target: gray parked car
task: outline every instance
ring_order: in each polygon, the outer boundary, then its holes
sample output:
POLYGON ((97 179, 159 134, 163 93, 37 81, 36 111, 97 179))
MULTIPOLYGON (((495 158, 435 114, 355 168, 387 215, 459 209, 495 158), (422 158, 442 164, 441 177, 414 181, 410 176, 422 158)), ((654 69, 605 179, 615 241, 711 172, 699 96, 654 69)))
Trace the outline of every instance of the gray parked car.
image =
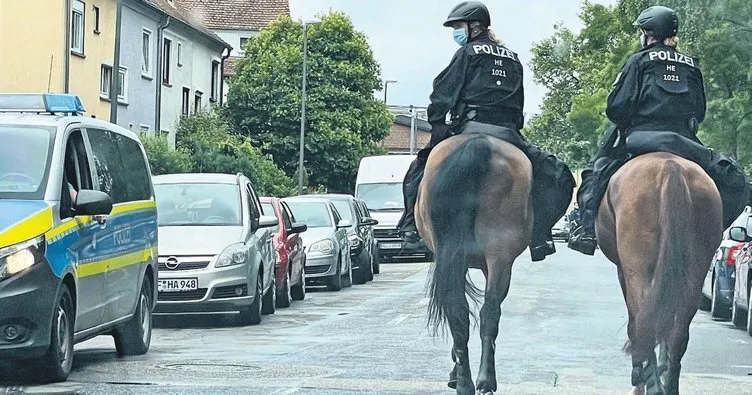
POLYGON ((352 262, 350 254, 350 244, 348 239, 347 230, 353 225, 350 221, 343 219, 332 202, 326 199, 292 197, 282 199, 287 204, 296 220, 307 225, 307 230, 301 234, 306 256, 305 273, 306 283, 310 284, 320 282, 324 282, 330 290, 338 291, 343 287, 348 287, 352 285, 352 262))
POLYGON ((349 227, 347 231, 353 268, 353 281, 357 284, 363 284, 373 279, 374 270, 372 253, 373 247, 373 231, 372 227, 378 223, 378 221, 370 217, 368 213, 363 213, 359 201, 355 199, 352 195, 342 194, 313 194, 298 197, 304 199, 325 199, 332 202, 343 219, 349 221, 353 226, 349 227))
POLYGON ((154 315, 211 314, 239 314, 240 322, 248 324, 260 324, 262 314, 275 313, 276 291, 274 280, 274 252, 269 228, 278 224, 275 216, 263 216, 259 200, 249 179, 243 174, 176 174, 155 176, 153 182, 157 202, 159 255, 158 262, 158 298, 154 315))

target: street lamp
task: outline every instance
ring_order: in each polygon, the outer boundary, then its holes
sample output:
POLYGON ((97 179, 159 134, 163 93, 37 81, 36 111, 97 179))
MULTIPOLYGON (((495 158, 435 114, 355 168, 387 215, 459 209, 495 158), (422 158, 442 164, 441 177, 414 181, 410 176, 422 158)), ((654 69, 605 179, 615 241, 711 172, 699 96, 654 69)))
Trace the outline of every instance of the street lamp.
POLYGON ((303 21, 303 27, 304 31, 303 36, 304 45, 303 46, 303 63, 302 84, 301 107, 300 141, 299 154, 299 166, 298 173, 299 171, 298 186, 298 195, 303 195, 303 176, 304 150, 305 128, 306 104, 306 91, 307 69, 307 26, 320 23, 320 21, 303 21))
POLYGON ((397 83, 397 81, 395 80, 386 80, 384 83, 384 99, 385 105, 387 102, 387 94, 388 84, 391 83, 397 83))

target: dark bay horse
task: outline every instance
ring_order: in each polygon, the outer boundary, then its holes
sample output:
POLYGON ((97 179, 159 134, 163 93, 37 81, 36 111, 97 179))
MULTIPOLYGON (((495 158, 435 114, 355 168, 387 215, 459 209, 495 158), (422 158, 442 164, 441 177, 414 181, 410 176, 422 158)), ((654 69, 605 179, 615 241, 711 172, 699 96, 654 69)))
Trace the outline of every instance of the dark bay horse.
POLYGON ((449 385, 459 394, 474 394, 476 389, 471 376, 468 352, 470 309, 466 294, 476 303, 482 295, 468 277, 468 268, 481 269, 486 278, 485 299, 480 312, 480 332, 482 351, 477 387, 478 393, 487 394, 497 390, 495 367, 495 345, 501 313, 501 305, 509 290, 513 262, 530 243, 533 223, 532 194, 532 164, 518 147, 499 139, 479 134, 463 133, 446 140, 435 147, 428 159, 424 177, 419 190, 416 206, 416 224, 428 247, 434 252, 435 262, 429 286, 429 322, 435 330, 447 322, 453 339, 452 358, 456 364, 450 375, 449 385))
POLYGON ((639 156, 626 163, 611 179, 606 193, 600 204, 596 229, 600 246, 607 258, 617 265, 618 275, 628 312, 628 340, 625 350, 632 356, 632 393, 654 395, 679 395, 679 381, 681 362, 688 345, 690 324, 699 307, 702 284, 715 251, 722 239, 722 205, 719 193, 713 181, 697 164, 668 153, 652 153, 639 156), (656 359, 655 349, 658 344, 661 349, 661 362, 656 359), (663 381, 660 376, 664 367, 668 370, 663 381))

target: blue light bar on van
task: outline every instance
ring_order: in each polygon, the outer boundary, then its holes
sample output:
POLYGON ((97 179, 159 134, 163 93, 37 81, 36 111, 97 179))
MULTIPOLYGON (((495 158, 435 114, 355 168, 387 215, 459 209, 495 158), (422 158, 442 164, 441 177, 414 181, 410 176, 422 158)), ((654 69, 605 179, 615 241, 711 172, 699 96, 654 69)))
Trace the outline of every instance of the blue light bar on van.
POLYGON ((5 112, 14 112, 53 113, 80 114, 86 111, 85 110, 80 99, 77 95, 65 94, 50 94, 44 93, 40 94, 32 93, 0 93, 0 113, 5 112))

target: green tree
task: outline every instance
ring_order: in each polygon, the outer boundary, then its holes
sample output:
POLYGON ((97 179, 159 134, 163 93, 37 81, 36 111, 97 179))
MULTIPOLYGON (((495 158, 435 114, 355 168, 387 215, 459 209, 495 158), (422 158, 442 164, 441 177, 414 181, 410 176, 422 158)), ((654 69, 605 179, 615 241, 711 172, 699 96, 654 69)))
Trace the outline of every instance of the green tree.
POLYGON ((167 141, 165 138, 153 136, 148 136, 140 138, 144 146, 152 173, 154 175, 177 173, 190 172, 193 167, 193 163, 190 152, 183 149, 171 150, 167 141))
MULTIPOLYGON (((385 152, 378 143, 388 134, 392 119, 384 103, 375 99, 372 92, 381 89, 380 68, 363 34, 355 30, 351 20, 342 13, 335 12, 320 16, 321 24, 308 26, 308 38, 305 155, 306 176, 312 185, 324 185, 332 191, 341 192, 352 190, 359 161, 362 157, 385 152)), ((245 136, 249 136, 262 151, 271 155, 276 163, 289 175, 295 175, 298 165, 300 134, 303 25, 283 16, 250 40, 246 46, 246 55, 237 65, 237 75, 231 80, 228 95, 228 112, 235 128, 245 136)))

